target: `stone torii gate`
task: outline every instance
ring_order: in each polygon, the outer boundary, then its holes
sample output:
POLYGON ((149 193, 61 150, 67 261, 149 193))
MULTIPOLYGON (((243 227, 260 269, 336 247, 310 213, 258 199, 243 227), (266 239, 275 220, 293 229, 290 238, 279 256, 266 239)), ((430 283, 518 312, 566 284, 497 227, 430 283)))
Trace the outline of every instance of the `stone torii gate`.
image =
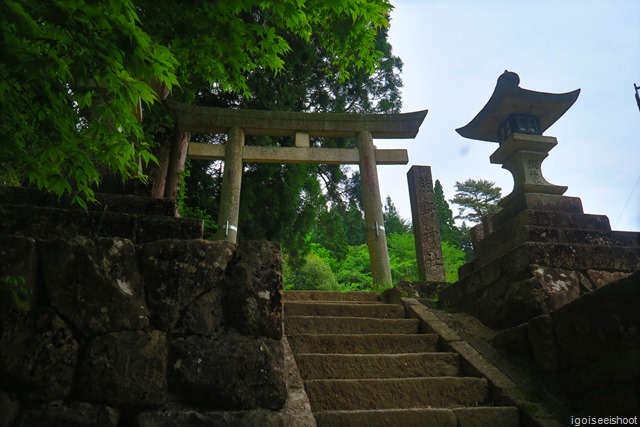
POLYGON ((367 240, 374 287, 391 284, 391 275, 376 165, 408 164, 408 152, 403 149, 377 149, 373 144, 373 138, 386 138, 390 139, 415 138, 428 110, 401 114, 302 113, 255 110, 246 110, 191 106, 171 101, 165 101, 176 126, 176 145, 180 145, 181 135, 192 133, 226 133, 228 137, 226 144, 215 144, 189 143, 187 153, 173 153, 167 174, 167 185, 178 177, 186 155, 194 159, 221 160, 225 161, 218 224, 218 239, 237 242, 239 208, 243 162, 270 163, 281 163, 359 164, 367 240), (245 135, 278 136, 295 136, 295 147, 245 146, 245 135), (357 138, 358 149, 310 147, 309 137, 330 137, 357 138))

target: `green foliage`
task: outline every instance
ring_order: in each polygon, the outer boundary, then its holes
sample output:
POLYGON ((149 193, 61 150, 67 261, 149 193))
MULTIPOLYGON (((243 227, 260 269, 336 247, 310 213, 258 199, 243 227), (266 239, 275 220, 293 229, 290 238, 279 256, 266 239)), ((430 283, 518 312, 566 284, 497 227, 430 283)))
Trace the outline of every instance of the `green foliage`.
POLYGON ((467 261, 465 252, 458 246, 443 240, 441 245, 445 271, 445 278, 446 282, 453 283, 458 280, 458 268, 465 264, 467 261))
POLYGON ((4 142, 0 154, 0 169, 8 168, 22 172, 28 182, 59 195, 72 193, 74 202, 84 205, 84 200, 93 200, 93 186, 100 182, 100 169, 116 171, 126 178, 139 176, 139 161, 146 163, 156 160, 151 154, 136 114, 140 101, 148 106, 158 99, 150 83, 156 81, 170 88, 177 83, 173 71, 177 63, 167 48, 155 43, 139 26, 139 19, 132 1, 110 0, 94 3, 53 1, 43 2, 20 0, 6 0, 0 6, 0 50, 2 57, 0 64, 0 110, 4 113, 0 125, 0 139, 4 142))
POLYGON ((338 266, 338 270, 335 274, 338 281, 345 291, 358 291, 371 290, 372 285, 372 281, 368 249, 366 244, 355 246, 349 246, 346 257, 338 266))
POLYGON ((32 292, 26 285, 26 279, 22 276, 0 276, 0 302, 5 301, 10 305, 24 312, 29 311, 30 307, 30 302, 29 302, 32 292))
POLYGON ((445 197, 442 186, 439 180, 436 180, 434 186, 435 201, 437 217, 442 242, 447 242, 455 246, 460 246, 460 240, 461 238, 460 231, 456 226, 453 218, 453 214, 445 197))
POLYGON ((391 199, 390 196, 387 196, 385 204, 383 208, 383 215, 384 219, 385 233, 389 236, 396 234, 402 234, 407 233, 411 230, 411 226, 407 221, 400 217, 399 213, 396 208, 391 199))
POLYGON ((239 94, 249 97, 253 94, 247 79, 254 73, 264 73, 273 76, 286 71, 288 57, 300 44, 320 47, 327 60, 320 72, 334 74, 342 81, 347 80, 355 68, 372 75, 382 54, 377 50, 377 33, 388 26, 388 16, 391 6, 386 0, 375 0, 364 2, 357 0, 339 0, 328 2, 321 0, 267 0, 263 1, 245 0, 182 3, 177 7, 175 3, 150 0, 137 0, 136 5, 140 10, 143 28, 163 45, 170 46, 180 65, 177 71, 187 102, 192 101, 200 90, 206 87, 239 94))
POLYGON ((406 232, 404 233, 397 233, 389 235, 387 240, 393 283, 398 283, 402 281, 418 281, 419 279, 415 247, 415 239, 413 233, 406 232))
POLYGON ((15 171, 14 169, 10 168, 0 169, 0 186, 20 186, 21 182, 20 181, 20 174, 15 171))
POLYGON ((188 198, 186 188, 186 182, 191 173, 191 164, 189 160, 187 160, 184 171, 182 173, 182 179, 181 179, 176 200, 177 209, 180 217, 187 218, 203 219, 203 238, 208 239, 215 239, 217 230, 217 223, 213 218, 211 213, 204 209, 199 207, 189 206, 187 203, 188 198))
POLYGON ((285 281, 285 285, 290 284, 296 289, 301 290, 311 290, 334 291, 341 290, 329 265, 324 259, 317 255, 312 253, 307 255, 302 266, 298 269, 294 271, 288 270, 286 272, 288 277, 285 281))
POLYGON ((475 223, 479 223, 485 214, 496 212, 500 209, 497 204, 501 197, 501 188, 495 186, 495 183, 485 180, 479 180, 467 179, 465 182, 455 182, 456 193, 451 201, 460 206, 459 211, 459 215, 455 218, 466 220, 475 223))

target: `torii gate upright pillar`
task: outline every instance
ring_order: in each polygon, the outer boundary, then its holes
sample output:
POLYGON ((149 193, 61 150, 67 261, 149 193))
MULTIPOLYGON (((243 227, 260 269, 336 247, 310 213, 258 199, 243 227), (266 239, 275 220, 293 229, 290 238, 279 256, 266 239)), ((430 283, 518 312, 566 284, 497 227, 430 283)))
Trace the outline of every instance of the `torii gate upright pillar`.
POLYGON ((381 198, 380 194, 376 163, 376 155, 371 132, 367 131, 359 131, 357 137, 360 159, 359 168, 360 166, 361 187, 365 218, 365 223, 374 290, 390 287, 392 283, 391 271, 385 232, 381 198))
POLYGON ((244 130, 238 127, 234 127, 229 130, 228 135, 225 152, 225 158, 218 223, 217 239, 237 243, 237 238, 241 185, 243 166, 244 130))

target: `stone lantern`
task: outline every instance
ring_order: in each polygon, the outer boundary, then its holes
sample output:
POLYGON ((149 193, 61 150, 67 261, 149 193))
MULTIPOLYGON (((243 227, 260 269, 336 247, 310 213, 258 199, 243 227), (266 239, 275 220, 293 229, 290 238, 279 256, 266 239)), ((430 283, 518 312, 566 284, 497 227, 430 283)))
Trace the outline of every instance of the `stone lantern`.
MULTIPOLYGON (((577 99, 580 90, 562 94, 536 92, 520 88, 518 75, 508 71, 500 76, 493 94, 485 106, 469 124, 457 130, 463 137, 498 143, 500 147, 489 157, 492 163, 501 164, 512 173, 515 181, 513 192, 500 201, 501 210, 492 216, 483 217, 482 231, 477 233, 473 246, 475 258, 458 269, 459 280, 452 286, 439 290, 439 301, 444 305, 472 314, 486 325, 495 328, 514 328, 516 336, 524 342, 530 338, 518 334, 549 324, 555 311, 610 281, 621 278, 640 268, 640 233, 612 231, 607 216, 584 214, 580 198, 563 196, 567 188, 546 182, 541 171, 541 163, 557 143, 556 138, 542 134, 563 115, 577 99), (532 321, 534 326, 519 329, 515 326, 532 321)), ((559 362, 557 356, 542 360, 545 369, 556 369, 559 362)))
MULTIPOLYGON (((564 194, 568 187, 553 185, 544 179, 541 169, 541 163, 548 156, 548 152, 557 144, 557 138, 541 135, 553 124, 575 103, 581 90, 579 89, 567 93, 557 94, 532 91, 519 87, 520 77, 514 72, 505 71, 498 79, 495 90, 487 103, 469 124, 456 130, 460 135, 467 138, 499 143, 499 147, 490 157, 491 163, 500 164, 512 173, 514 180, 514 188, 511 194, 502 199, 499 204, 504 209, 515 200, 527 194, 550 195, 558 196, 564 194)), ((532 202, 531 197, 524 197, 524 203, 532 202)), ((539 196, 536 201, 541 201, 539 196)))

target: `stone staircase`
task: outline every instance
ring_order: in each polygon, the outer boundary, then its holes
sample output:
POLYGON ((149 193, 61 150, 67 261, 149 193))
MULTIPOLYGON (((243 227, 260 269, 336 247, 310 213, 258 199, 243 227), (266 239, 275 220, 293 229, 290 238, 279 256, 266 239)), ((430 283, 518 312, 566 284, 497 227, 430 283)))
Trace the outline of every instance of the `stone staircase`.
POLYGON ((446 427, 497 426, 514 427, 520 425, 517 407, 492 407, 487 379, 464 376, 457 353, 438 352, 438 335, 421 333, 420 320, 405 318, 404 306, 380 303, 374 293, 343 293, 304 291, 286 291, 284 295, 285 303, 285 332, 295 357, 318 426, 442 426, 446 427))

